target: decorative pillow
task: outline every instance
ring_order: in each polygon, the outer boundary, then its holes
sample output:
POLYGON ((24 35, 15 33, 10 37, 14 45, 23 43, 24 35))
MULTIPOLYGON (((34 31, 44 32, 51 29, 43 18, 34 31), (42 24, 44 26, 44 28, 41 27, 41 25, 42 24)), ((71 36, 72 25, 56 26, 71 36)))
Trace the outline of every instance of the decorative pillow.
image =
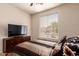
POLYGON ((63 46, 66 41, 66 36, 64 36, 64 37, 55 47, 52 51, 53 51, 52 54, 54 56, 59 56, 63 55, 63 46))
POLYGON ((64 55, 69 56, 75 56, 74 52, 67 46, 64 46, 63 51, 64 55))
POLYGON ((75 36, 73 37, 69 37, 67 41, 67 42, 71 43, 75 43, 73 44, 78 43, 79 43, 79 37, 75 36))
POLYGON ((68 40, 67 39, 66 37, 68 36, 64 36, 63 39, 60 40, 59 45, 60 43, 64 43, 68 40))
POLYGON ((59 45, 57 44, 53 50, 52 48, 52 53, 50 53, 54 56, 58 54, 58 53, 61 49, 61 45, 59 45))
POLYGON ((66 44, 71 50, 76 52, 75 55, 79 55, 79 37, 77 36, 72 36, 74 37, 69 37, 66 42, 66 44))

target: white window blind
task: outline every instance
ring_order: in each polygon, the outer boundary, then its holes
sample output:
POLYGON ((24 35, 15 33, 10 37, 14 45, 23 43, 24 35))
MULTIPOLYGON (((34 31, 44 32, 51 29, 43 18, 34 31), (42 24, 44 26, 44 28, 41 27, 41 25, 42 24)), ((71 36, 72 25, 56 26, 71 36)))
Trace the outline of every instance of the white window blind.
POLYGON ((40 23, 39 26, 40 24, 39 29, 39 37, 42 38, 58 38, 58 13, 54 13, 56 14, 53 14, 45 16, 40 17, 40 23))

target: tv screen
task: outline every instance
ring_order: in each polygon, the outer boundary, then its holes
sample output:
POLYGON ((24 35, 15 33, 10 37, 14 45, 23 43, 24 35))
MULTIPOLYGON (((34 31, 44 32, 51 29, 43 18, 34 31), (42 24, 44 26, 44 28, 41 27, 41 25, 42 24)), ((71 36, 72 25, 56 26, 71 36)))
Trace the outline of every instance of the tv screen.
POLYGON ((27 32, 27 27, 23 25, 18 25, 12 24, 8 24, 8 37, 12 36, 25 35, 27 32))

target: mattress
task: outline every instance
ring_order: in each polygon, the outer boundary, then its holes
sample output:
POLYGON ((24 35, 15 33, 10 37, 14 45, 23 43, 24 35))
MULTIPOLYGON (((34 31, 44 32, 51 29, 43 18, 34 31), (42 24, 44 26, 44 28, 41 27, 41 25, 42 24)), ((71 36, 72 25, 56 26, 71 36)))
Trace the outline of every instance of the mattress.
POLYGON ((24 42, 20 44, 16 45, 19 47, 21 47, 31 51, 39 55, 44 56, 49 56, 51 54, 52 48, 51 46, 46 46, 38 44, 37 44, 33 42, 25 41, 27 42, 24 42))

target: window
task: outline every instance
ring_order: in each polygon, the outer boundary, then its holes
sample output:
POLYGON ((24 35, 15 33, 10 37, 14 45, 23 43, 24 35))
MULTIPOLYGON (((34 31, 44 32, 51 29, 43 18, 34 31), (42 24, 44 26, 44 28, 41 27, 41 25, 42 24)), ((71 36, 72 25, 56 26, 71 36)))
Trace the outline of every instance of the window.
POLYGON ((45 16, 40 17, 40 21, 39 26, 40 24, 39 29, 39 37, 44 38, 57 38, 58 40, 58 14, 56 13, 54 14, 53 14, 45 16))

